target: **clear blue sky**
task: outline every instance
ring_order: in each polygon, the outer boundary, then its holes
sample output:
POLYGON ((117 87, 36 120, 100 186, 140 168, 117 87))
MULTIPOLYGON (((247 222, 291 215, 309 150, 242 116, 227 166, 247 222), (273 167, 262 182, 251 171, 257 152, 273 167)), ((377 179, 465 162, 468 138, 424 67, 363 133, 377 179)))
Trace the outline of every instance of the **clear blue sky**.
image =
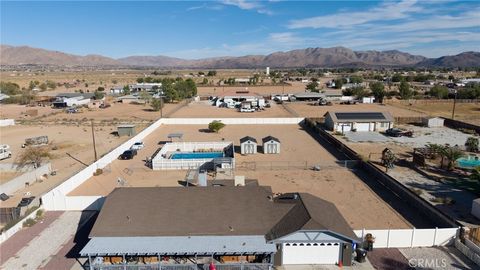
POLYGON ((320 1, 315 2, 226 0, 222 1, 162 2, 158 1, 142 2, 81 2, 65 1, 47 2, 5 1, 1 0, 1 24, 0 43, 17 46, 24 45, 82 55, 99 54, 115 58, 133 55, 164 55, 191 59, 219 56, 235 56, 251 54, 261 54, 310 47, 325 47, 342 46, 358 50, 399 50, 431 57, 455 54, 465 51, 480 50, 480 2, 443 0, 427 1, 320 1))

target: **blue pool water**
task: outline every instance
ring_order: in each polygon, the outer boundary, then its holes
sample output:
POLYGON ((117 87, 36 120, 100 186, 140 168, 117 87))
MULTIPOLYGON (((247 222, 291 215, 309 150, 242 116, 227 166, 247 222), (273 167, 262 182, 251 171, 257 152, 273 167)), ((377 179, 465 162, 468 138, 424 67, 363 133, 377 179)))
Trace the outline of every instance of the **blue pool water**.
POLYGON ((193 152, 189 153, 174 153, 171 155, 171 159, 201 159, 214 158, 223 157, 223 152, 193 152))
POLYGON ((458 167, 469 168, 474 168, 480 166, 480 158, 471 156, 469 157, 464 157, 457 159, 457 164, 460 166, 458 167))

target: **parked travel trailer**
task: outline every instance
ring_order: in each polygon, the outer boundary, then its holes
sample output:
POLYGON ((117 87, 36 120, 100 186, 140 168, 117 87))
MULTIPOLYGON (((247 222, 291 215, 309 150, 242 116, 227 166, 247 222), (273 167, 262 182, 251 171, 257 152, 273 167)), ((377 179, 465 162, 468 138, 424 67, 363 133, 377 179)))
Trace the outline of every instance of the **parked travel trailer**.
POLYGON ((1 144, 3 145, 0 145, 0 160, 7 159, 5 158, 10 158, 12 155, 11 151, 9 150, 10 148, 10 146, 5 144, 1 144))

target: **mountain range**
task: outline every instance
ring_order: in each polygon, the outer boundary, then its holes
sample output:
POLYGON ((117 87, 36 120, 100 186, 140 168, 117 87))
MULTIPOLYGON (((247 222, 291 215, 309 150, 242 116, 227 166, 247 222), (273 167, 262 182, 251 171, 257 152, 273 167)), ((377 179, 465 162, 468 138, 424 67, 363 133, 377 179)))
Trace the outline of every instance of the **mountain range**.
POLYGON ((315 67, 404 67, 408 66, 423 67, 480 67, 480 52, 466 52, 452 56, 445 56, 438 58, 428 58, 395 50, 383 51, 354 51, 344 47, 299 49, 285 52, 277 52, 267 55, 250 55, 238 57, 221 57, 190 60, 164 56, 132 56, 116 59, 98 55, 90 55, 82 56, 25 46, 18 46, 0 45, 0 65, 24 65, 28 64, 41 65, 76 66, 106 66, 139 67, 172 68, 263 68, 268 66, 274 68, 315 67))

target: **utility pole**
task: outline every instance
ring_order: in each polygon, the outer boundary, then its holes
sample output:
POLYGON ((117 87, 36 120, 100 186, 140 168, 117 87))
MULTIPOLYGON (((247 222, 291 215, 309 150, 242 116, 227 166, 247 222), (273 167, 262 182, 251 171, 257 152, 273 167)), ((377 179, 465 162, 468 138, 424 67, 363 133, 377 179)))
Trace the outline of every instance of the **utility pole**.
POLYGON ((455 89, 454 94, 455 92, 454 99, 452 114, 452 120, 454 120, 455 114, 456 99, 457 97, 457 89, 455 89))
POLYGON ((95 140, 94 125, 93 120, 91 122, 92 136, 93 142, 94 156, 94 160, 96 163, 97 159, 97 155, 96 146, 95 140))

